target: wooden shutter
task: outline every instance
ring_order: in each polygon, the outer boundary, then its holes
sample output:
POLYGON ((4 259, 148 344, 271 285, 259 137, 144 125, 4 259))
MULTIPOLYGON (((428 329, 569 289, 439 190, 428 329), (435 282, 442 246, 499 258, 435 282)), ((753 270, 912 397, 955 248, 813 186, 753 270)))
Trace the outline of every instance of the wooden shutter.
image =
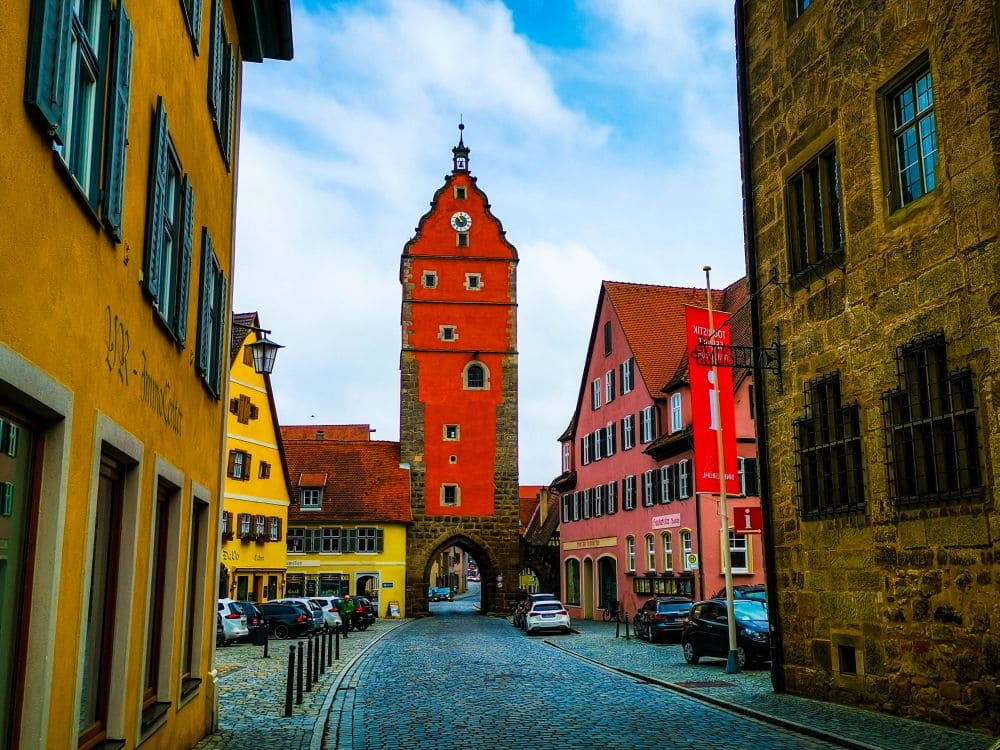
POLYGON ((236 452, 235 450, 231 450, 228 457, 227 472, 227 476, 231 477, 235 477, 235 468, 236 452))
MULTIPOLYGON (((211 237, 207 227, 202 227, 202 257, 200 267, 200 284, 197 326, 197 336, 195 366, 197 372, 204 377, 210 372, 210 354, 212 347, 212 308, 214 301, 215 292, 214 254, 211 237)), ((230 405, 230 411, 236 415, 238 400, 233 398, 230 405)))
POLYGON ((103 195, 103 219, 115 240, 120 242, 124 188, 125 158, 129 113, 131 76, 134 35, 124 4, 120 4, 116 12, 113 23, 112 51, 110 65, 108 129, 105 156, 105 179, 103 195))
POLYGON ((223 90, 224 99, 223 104, 223 116, 220 121, 220 126, 222 130, 223 153, 227 167, 231 164, 236 91, 236 73, 237 67, 232 45, 226 43, 224 57, 227 64, 223 74, 228 75, 228 90, 224 85, 223 90))
POLYGON ((202 22, 203 8, 202 0, 190 0, 191 6, 191 15, 190 19, 191 25, 191 35, 196 53, 200 51, 200 35, 202 22))
POLYGON ((211 372, 209 384, 213 394, 218 398, 221 392, 221 370, 223 353, 228 351, 226 344, 228 313, 227 279, 220 271, 216 276, 214 285, 216 299, 215 304, 216 308, 214 332, 215 340, 215 346, 210 353, 211 363, 210 362, 211 372))
POLYGON ((193 191, 189 178, 185 175, 182 182, 182 208, 179 265, 179 275, 176 305, 174 331, 182 347, 186 344, 189 301, 194 219, 194 204, 193 191))
POLYGON ((342 542, 343 552, 357 552, 357 529, 345 529, 343 533, 342 542))
POLYGON ((143 288, 152 298, 158 304, 161 290, 160 265, 161 253, 165 251, 162 246, 165 199, 168 167, 168 122, 162 97, 158 97, 153 133, 153 156, 150 167, 149 190, 145 253, 143 271, 143 288))
POLYGON ((29 108, 41 121, 54 141, 62 143, 61 129, 67 92, 72 13, 72 3, 68 0, 34 0, 31 4, 29 27, 29 46, 26 73, 25 101, 29 108))
POLYGON ((251 465, 252 459, 251 454, 245 452, 243 471, 241 479, 245 481, 249 480, 251 476, 251 465))
POLYGON ((376 529, 376 552, 381 554, 384 550, 384 529, 376 529))
POLYGON ((209 63, 208 96, 209 112, 215 122, 219 122, 219 112, 222 96, 221 91, 222 87, 223 59, 222 55, 223 47, 223 20, 220 0, 212 0, 211 27, 210 43, 211 47, 209 63))

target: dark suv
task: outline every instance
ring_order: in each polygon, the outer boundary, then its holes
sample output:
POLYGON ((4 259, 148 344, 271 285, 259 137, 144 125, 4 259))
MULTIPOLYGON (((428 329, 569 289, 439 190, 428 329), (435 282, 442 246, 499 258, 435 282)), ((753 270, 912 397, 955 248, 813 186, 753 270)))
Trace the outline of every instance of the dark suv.
POLYGON ((355 610, 352 624, 353 628, 361 631, 365 630, 374 623, 377 617, 377 607, 371 600, 363 596, 355 596, 353 599, 355 606, 355 610))
POLYGON ((660 636, 664 637, 668 635, 680 635, 687 620, 692 604, 690 599, 679 597, 661 597, 647 600, 637 612, 633 621, 633 629, 636 636, 640 638, 646 638, 653 644, 660 636))
POLYGON ((312 618, 302 606, 293 603, 271 602, 265 602, 260 607, 269 633, 275 637, 280 639, 297 637, 311 632, 313 628, 312 618))
POLYGON ((247 601, 239 601, 238 603, 242 609, 246 617, 248 632, 248 639, 250 643, 258 644, 263 642, 262 637, 267 628, 264 616, 258 604, 247 601))

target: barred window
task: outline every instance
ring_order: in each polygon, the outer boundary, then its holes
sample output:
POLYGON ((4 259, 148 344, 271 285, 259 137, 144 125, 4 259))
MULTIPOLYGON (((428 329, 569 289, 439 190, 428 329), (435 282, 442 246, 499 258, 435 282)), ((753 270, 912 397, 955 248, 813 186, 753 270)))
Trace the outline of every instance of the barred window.
POLYGON ((898 387, 882 395, 890 495, 903 507, 953 500, 975 494, 983 485, 972 371, 967 367, 949 372, 944 333, 935 333, 899 347, 896 354, 898 387))
POLYGON ((860 410, 858 404, 842 405, 839 371, 809 382, 805 388, 805 416, 794 421, 794 446, 799 508, 802 517, 808 519, 823 518, 848 514, 864 510, 865 504, 860 433, 860 410))

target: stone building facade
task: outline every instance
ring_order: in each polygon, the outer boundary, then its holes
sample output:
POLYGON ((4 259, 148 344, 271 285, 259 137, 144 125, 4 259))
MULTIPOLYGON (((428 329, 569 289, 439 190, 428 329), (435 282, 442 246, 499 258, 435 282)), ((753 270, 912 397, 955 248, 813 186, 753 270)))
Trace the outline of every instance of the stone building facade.
POLYGON ((441 551, 457 545, 477 561, 482 577, 482 609, 484 613, 507 612, 512 608, 519 566, 517 435, 516 252, 468 168, 469 150, 461 139, 453 151, 453 170, 433 198, 430 209, 420 220, 414 237, 406 244, 401 258, 402 312, 400 447, 402 465, 409 467, 413 521, 407 531, 406 608, 411 617, 428 613, 427 585, 441 551))
POLYGON ((995 484, 1000 462, 1000 309, 998 236, 1000 181, 1000 72, 997 4, 990 0, 737 0, 736 21, 747 247, 756 346, 772 346, 777 329, 784 347, 783 390, 774 375, 758 373, 762 480, 773 548, 772 613, 779 637, 773 674, 778 689, 928 720, 1000 732, 1000 549, 995 484))

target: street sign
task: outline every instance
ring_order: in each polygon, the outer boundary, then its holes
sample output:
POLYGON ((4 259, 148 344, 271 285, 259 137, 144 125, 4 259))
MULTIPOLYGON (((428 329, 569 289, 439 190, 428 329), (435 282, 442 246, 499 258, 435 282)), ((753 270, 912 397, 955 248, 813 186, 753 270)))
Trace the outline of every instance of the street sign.
POLYGON ((760 534, 763 530, 762 510, 759 506, 733 507, 733 524, 735 535, 756 534, 760 534))

